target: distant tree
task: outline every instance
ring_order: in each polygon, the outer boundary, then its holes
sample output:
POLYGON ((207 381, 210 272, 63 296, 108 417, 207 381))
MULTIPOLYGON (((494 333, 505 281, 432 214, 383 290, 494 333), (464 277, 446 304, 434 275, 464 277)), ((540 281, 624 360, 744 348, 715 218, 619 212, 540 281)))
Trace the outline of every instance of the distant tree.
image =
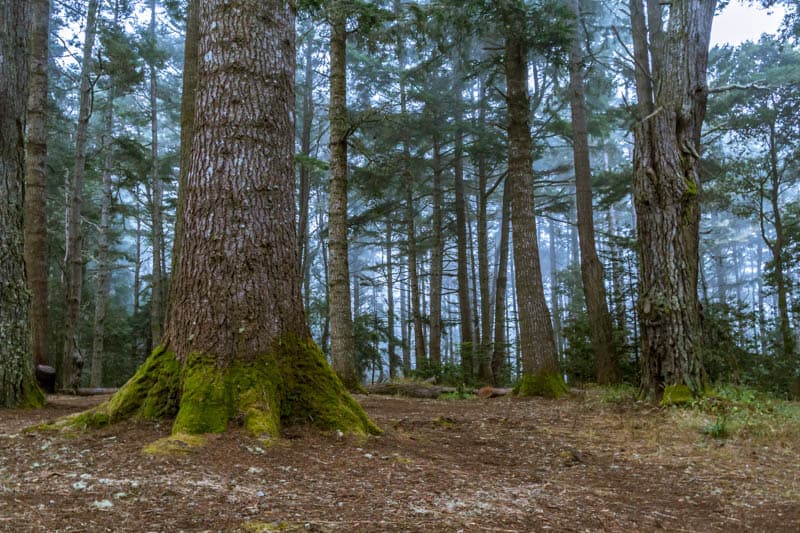
POLYGON ((37 406, 43 404, 44 399, 33 377, 29 320, 29 294, 27 290, 23 246, 23 221, 25 170, 24 132, 28 87, 29 49, 28 38, 29 8, 27 3, 13 0, 4 0, 0 6, 0 80, 0 185, 3 193, 0 197, 0 277, 3 281, 0 285, 0 407, 13 407, 21 405, 37 406))

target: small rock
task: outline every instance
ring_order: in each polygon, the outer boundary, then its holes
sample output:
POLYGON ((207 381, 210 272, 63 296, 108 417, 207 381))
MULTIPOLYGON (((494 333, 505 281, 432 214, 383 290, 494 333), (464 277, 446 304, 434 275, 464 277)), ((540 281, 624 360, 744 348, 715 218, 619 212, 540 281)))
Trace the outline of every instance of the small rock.
POLYGON ((374 456, 370 453, 365 453, 364 456, 365 458, 372 459, 374 456))
POLYGON ((251 467, 248 469, 248 473, 253 474, 261 474, 263 471, 263 469, 259 467, 251 467))
POLYGON ((262 491, 259 491, 256 493, 257 497, 264 497, 265 495, 266 494, 262 491))
POLYGON ((98 501, 94 501, 92 505, 93 507, 97 509, 104 510, 109 509, 113 507, 113 503, 109 500, 105 499, 104 500, 98 501))
POLYGON ((75 490, 82 490, 86 488, 87 484, 83 481, 78 481, 72 484, 72 488, 75 490))
POLYGON ((113 496, 115 499, 119 499, 127 497, 127 493, 123 492, 118 492, 113 495, 113 496))

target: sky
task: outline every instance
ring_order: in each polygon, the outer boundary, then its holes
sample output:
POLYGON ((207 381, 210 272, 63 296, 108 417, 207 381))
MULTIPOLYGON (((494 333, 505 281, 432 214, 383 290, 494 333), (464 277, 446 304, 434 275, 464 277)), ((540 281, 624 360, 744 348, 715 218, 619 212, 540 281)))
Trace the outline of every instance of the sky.
POLYGON ((784 10, 781 6, 767 10, 755 5, 750 5, 740 0, 734 0, 718 15, 716 16, 712 26, 711 45, 722 44, 729 44, 736 45, 747 40, 757 41, 762 33, 776 33, 784 15, 784 10))

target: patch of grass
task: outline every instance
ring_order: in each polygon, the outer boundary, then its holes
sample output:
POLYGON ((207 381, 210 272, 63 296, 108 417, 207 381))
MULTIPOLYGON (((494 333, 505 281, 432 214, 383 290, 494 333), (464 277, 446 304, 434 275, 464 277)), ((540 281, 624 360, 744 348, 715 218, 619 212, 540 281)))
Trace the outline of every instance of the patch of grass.
POLYGON ((628 384, 618 384, 614 385, 604 386, 600 388, 600 398, 603 403, 616 404, 626 403, 634 401, 637 399, 638 392, 636 388, 628 384))
POLYGON ((437 399, 442 400, 470 400, 478 398, 476 395, 470 392, 462 391, 454 391, 440 394, 437 399))
POLYGON ((800 439, 800 402, 777 399, 766 394, 742 387, 726 385, 708 391, 704 397, 693 401, 690 405, 691 409, 697 416, 689 417, 689 423, 697 427, 701 433, 716 438, 727 438, 732 437, 762 439, 779 439, 796 440, 800 439))

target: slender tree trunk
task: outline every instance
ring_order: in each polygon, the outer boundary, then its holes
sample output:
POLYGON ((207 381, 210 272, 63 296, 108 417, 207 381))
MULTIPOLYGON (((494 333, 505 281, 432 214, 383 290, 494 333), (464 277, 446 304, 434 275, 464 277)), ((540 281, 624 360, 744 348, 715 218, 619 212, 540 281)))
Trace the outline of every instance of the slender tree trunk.
POLYGON ((97 388, 102 387, 103 373, 103 362, 105 331, 105 324, 107 313, 107 301, 110 287, 111 269, 109 254, 109 235, 111 228, 112 178, 114 126, 114 93, 113 80, 111 80, 104 118, 103 146, 106 151, 103 164, 102 193, 100 223, 97 256, 98 269, 95 306, 93 345, 91 360, 90 387, 97 388))
POLYGON ((442 311, 442 289, 444 244, 443 233, 442 208, 444 200, 444 194, 442 186, 442 169, 440 140, 437 134, 433 137, 433 187, 432 224, 433 240, 431 252, 430 285, 430 362, 435 372, 441 365, 442 311))
POLYGON ((550 290, 554 339, 556 347, 557 355, 560 356, 563 350, 561 333, 562 331, 562 310, 556 244, 556 240, 561 238, 560 232, 552 219, 548 219, 548 224, 549 244, 548 257, 550 280, 550 290))
MULTIPOLYGON (((471 302, 470 301, 469 276, 469 260, 467 250, 467 228, 466 205, 463 172, 463 142, 461 129, 457 128, 456 133, 453 165, 455 185, 455 200, 454 207, 456 219, 457 262, 458 298, 460 317, 461 358, 463 377, 466 383, 472 383, 475 374, 474 357, 474 345, 471 302)), ((461 118, 457 116, 455 121, 460 122, 461 118)))
POLYGON ((32 352, 34 364, 49 365, 48 348, 48 281, 46 173, 47 151, 48 61, 50 0, 30 0, 30 78, 27 108, 27 123, 25 209, 25 237, 24 241, 28 283, 31 294, 31 304, 30 323, 32 339, 32 352))
POLYGON ((65 262, 66 278, 66 293, 64 327, 64 345, 58 368, 61 389, 75 389, 79 383, 83 359, 80 349, 78 334, 82 293, 83 260, 82 256, 83 240, 81 225, 81 210, 83 198, 83 186, 86 162, 86 151, 93 87, 91 82, 94 42, 95 41, 98 0, 89 0, 87 12, 85 36, 82 59, 79 110, 76 138, 74 169, 70 183, 65 262))
POLYGON ((402 283, 400 287, 401 299, 401 326, 402 360, 403 375, 407 377, 411 371, 410 329, 409 312, 409 290, 402 283))
POLYGON ((524 373, 528 375, 550 375, 559 376, 560 372, 550 313, 545 300, 539 256, 538 237, 534 207, 534 177, 532 169, 532 145, 529 124, 530 111, 527 84, 527 49, 521 36, 513 34, 506 36, 505 51, 505 64, 507 84, 509 163, 508 177, 511 190, 511 219, 513 239, 516 288, 519 311, 520 344, 524 373))
POLYGON ((677 0, 671 3, 666 31, 662 31, 661 8, 656 0, 648 0, 649 38, 645 26, 645 11, 641 0, 631 0, 631 14, 636 62, 636 83, 638 103, 638 120, 634 128, 634 200, 637 218, 639 265, 639 318, 642 338, 643 388, 647 396, 658 402, 667 386, 685 386, 695 394, 702 392, 703 378, 698 294, 699 192, 700 133, 705 113, 707 96, 706 71, 711 28, 716 0, 677 0))
MULTIPOLYGON (((152 183, 152 270, 151 297, 151 310, 150 323, 152 342, 154 346, 160 344, 163 321, 163 280, 164 274, 162 269, 163 241, 163 224, 162 220, 163 188, 162 181, 159 175, 158 148, 157 76, 154 61, 149 63, 149 94, 151 129, 151 161, 152 183)), ((150 19, 149 36, 154 47, 156 42, 156 0, 150 0, 150 19)))
MULTIPOLYGON (((303 292, 306 303, 308 302, 310 287, 309 228, 310 181, 311 173, 309 164, 301 160, 300 169, 298 237, 299 255, 303 280, 303 292)), ((304 56, 304 72, 302 108, 302 127, 300 147, 301 155, 307 158, 311 156, 311 133, 314 115, 313 84, 313 48, 314 31, 312 27, 304 56)))
MULTIPOLYGON (((492 305, 489 268, 487 204, 489 200, 487 189, 488 173, 485 155, 480 153, 477 160, 477 170, 478 178, 476 230, 477 239, 478 276, 480 295, 480 304, 481 344, 479 350, 481 380, 486 383, 493 383, 497 381, 494 375, 495 366, 493 362, 492 347, 492 305)), ((480 129, 485 128, 485 93, 484 84, 481 83, 481 100, 478 121, 480 129)))
MULTIPOLYGON (((142 229, 141 216, 138 212, 139 197, 138 188, 134 190, 134 202, 137 206, 136 221, 134 270, 133 297, 132 321, 134 326, 138 325, 138 320, 141 308, 140 302, 141 286, 141 269, 142 261, 141 257, 142 247, 142 229)), ((140 337, 135 328, 131 336, 131 361, 137 366, 140 362, 140 354, 139 343, 140 337)), ((178 245, 176 241, 176 250, 178 245)))
POLYGON ((569 59, 570 81, 570 99, 573 135, 573 154, 576 184, 577 226, 579 235, 581 272, 584 294, 587 306, 592 346, 595 357, 595 375, 598 382, 604 384, 619 382, 621 378, 618 355, 613 342, 613 329, 611 316, 607 307, 603 268, 596 251, 592 198, 592 183, 588 136, 588 127, 583 74, 583 55, 582 36, 579 29, 581 17, 579 0, 571 0, 571 8, 576 17, 576 24, 573 32, 569 59))
POLYGON ((15 407, 21 405, 39 406, 45 403, 33 376, 29 322, 30 302, 26 279, 23 239, 24 230, 25 158, 24 140, 26 105, 28 101, 29 65, 30 56, 28 39, 29 7, 26 2, 4 0, 0 5, 0 93, 0 212, 0 313, 0 407, 15 407))
POLYGON ((492 374, 495 386, 500 384, 500 376, 503 371, 503 366, 507 356, 506 316, 507 304, 507 280, 509 253, 509 233, 510 221, 511 189, 506 182, 504 187, 502 204, 500 236, 495 296, 495 307, 494 316, 495 320, 492 365, 492 374))
POLYGON ((331 3, 329 15, 331 29, 330 48, 330 202, 328 222, 329 226, 329 303, 331 326, 331 355, 334 369, 347 388, 354 389, 359 386, 360 378, 355 370, 353 327, 351 311, 350 276, 348 260, 347 184, 347 147, 348 127, 346 91, 346 13, 344 4, 338 0, 331 3))
POLYGON ((391 219, 387 219, 386 224, 386 265, 387 287, 387 313, 388 347, 389 373, 390 379, 396 379, 399 363, 397 359, 395 337, 394 293, 393 249, 392 241, 393 235, 393 228, 391 219))

